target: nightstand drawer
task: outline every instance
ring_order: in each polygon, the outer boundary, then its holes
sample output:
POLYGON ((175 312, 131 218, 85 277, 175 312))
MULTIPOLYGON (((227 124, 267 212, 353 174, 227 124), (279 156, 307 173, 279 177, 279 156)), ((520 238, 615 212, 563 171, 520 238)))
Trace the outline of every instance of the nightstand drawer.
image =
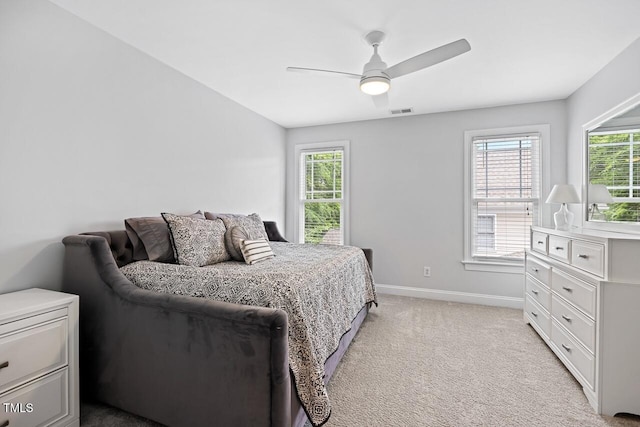
POLYGON ((596 287, 574 277, 559 272, 555 267, 552 271, 552 290, 561 296, 593 318, 595 317, 596 295, 596 287))
POLYGON ((594 356, 584 349, 581 346, 575 339, 571 337, 554 321, 552 321, 551 328, 551 340, 561 354, 584 379, 592 389, 594 384, 595 368, 594 356))
POLYGON ((526 292, 527 296, 539 303, 543 307, 548 311, 551 311, 551 295, 550 290, 538 282, 534 279, 527 275, 526 278, 526 292))
POLYGON ((594 274, 602 278, 604 274, 604 245, 596 243, 582 242, 583 241, 574 240, 572 242, 571 259, 571 264, 576 267, 594 274))
POLYGON ((531 249, 538 252, 542 253, 546 255, 547 253, 547 248, 548 236, 546 233, 536 232, 532 232, 531 245, 531 249))
POLYGON ((556 321, 563 326, 584 344, 587 349, 594 353, 595 347, 595 322, 567 303, 555 295, 552 296, 552 308, 551 312, 556 321))
POLYGON ((560 260, 565 262, 569 262, 570 258, 570 239, 565 238, 560 236, 549 236, 548 248, 548 252, 549 256, 560 260))
POLYGON ((3 405, 0 411, 0 425, 9 420, 9 427, 29 427, 49 425, 67 416, 69 412, 68 391, 68 370, 64 368, 39 380, 18 388, 8 393, 0 395, 0 400, 3 405))
POLYGON ((538 305, 528 294, 525 298, 525 310, 529 319, 538 327, 547 338, 550 337, 551 318, 550 318, 548 313, 538 305))
MULTIPOLYGON (((13 332, 7 332, 0 336, 0 366, 4 366, 0 371, 0 394, 14 387, 67 365, 68 361, 67 335, 68 325, 66 317, 50 320, 46 319, 55 316, 57 312, 53 312, 2 325, 3 329, 12 326, 17 326, 13 332)), ((57 310, 62 314, 66 314, 66 310, 57 310)))
POLYGON ((548 287, 550 287, 550 267, 547 265, 527 255, 526 262, 526 272, 532 276, 548 287))

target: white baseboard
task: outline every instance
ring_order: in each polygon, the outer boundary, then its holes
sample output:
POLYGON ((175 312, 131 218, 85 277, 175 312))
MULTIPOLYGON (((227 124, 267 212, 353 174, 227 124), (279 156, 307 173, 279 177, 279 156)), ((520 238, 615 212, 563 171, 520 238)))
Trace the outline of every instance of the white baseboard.
POLYGON ((501 296, 450 291, 441 290, 389 285, 381 284, 375 284, 376 291, 381 294, 388 294, 413 297, 447 301, 465 303, 522 309, 524 302, 523 298, 501 296))

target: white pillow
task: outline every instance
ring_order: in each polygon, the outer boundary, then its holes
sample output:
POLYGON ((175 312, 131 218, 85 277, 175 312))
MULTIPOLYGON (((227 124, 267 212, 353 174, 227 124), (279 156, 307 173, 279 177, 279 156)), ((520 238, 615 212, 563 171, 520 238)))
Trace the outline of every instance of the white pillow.
POLYGON ((248 240, 245 239, 240 241, 240 246, 242 254, 246 263, 251 265, 260 262, 273 258, 275 255, 272 251, 266 239, 248 240))

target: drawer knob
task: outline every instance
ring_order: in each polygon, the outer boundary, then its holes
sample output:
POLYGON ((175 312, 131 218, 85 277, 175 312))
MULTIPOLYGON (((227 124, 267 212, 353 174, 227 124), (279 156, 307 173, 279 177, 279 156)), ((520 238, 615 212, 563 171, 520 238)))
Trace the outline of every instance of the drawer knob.
POLYGON ((534 317, 538 317, 538 314, 537 313, 532 311, 531 313, 534 317))
POLYGON ((572 322, 572 318, 569 317, 565 315, 560 316, 566 321, 570 323, 572 322))
POLYGON ((536 243, 541 245, 545 243, 542 241, 536 241, 538 242, 536 243))
POLYGON ((537 290, 533 289, 531 291, 534 295, 538 295, 539 293, 537 290))
POLYGON ((588 259, 588 255, 583 254, 579 254, 578 257, 584 259, 588 259))
POLYGON ((556 245, 555 249, 559 251, 561 250, 565 250, 564 249, 563 247, 557 247, 556 245))
POLYGON ((539 270, 538 268, 532 267, 531 270, 537 273, 539 270))
POLYGON ((561 344, 561 345, 567 352, 571 352, 571 347, 568 346, 564 344, 561 344))
MULTIPOLYGON (((9 366, 9 361, 4 361, 6 362, 0 363, 0 369, 1 369, 5 368, 9 366)), ((0 425, 0 427, 2 427, 2 425, 0 425)))
POLYGON ((563 287, 561 288, 567 292, 571 292, 574 290, 571 288, 563 286, 563 287))

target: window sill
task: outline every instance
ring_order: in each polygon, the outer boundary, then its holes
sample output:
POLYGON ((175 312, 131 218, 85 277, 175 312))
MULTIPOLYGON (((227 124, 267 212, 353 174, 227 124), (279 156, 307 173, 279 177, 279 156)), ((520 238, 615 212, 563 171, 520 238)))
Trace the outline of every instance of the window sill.
POLYGON ((524 274, 524 264, 492 262, 469 260, 464 260, 460 262, 464 265, 465 270, 470 271, 477 271, 494 272, 510 274, 524 274))

